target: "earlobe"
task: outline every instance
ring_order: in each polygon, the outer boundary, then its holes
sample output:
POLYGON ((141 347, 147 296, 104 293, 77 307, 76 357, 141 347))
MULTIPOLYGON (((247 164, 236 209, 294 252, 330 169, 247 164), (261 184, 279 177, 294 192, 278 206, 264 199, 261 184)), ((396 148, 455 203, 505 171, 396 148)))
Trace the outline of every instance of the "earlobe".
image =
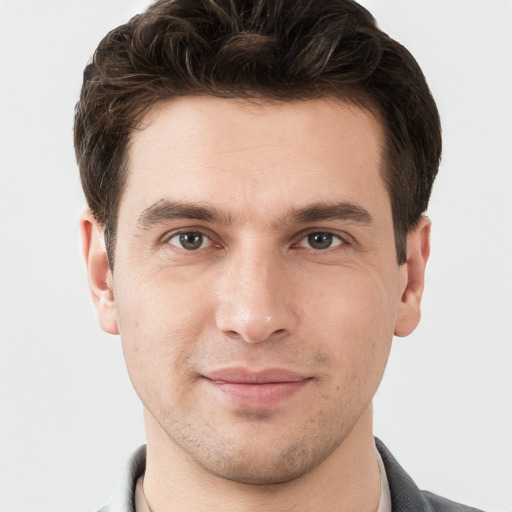
POLYGON ((112 334, 119 334, 117 322, 117 316, 115 308, 112 275, 110 269, 102 229, 95 219, 90 210, 86 210, 82 215, 80 219, 80 229, 82 244, 82 249, 86 265, 89 286, 93 301, 98 313, 98 317, 101 328, 106 332, 112 334))
POLYGON ((416 228, 407 236, 407 261, 404 265, 403 271, 406 273, 405 285, 401 291, 402 295, 398 308, 394 334, 401 337, 406 336, 412 333, 419 323, 421 316, 421 301, 424 288, 425 276, 425 271, 430 252, 430 240, 431 222, 428 217, 422 216, 416 228))

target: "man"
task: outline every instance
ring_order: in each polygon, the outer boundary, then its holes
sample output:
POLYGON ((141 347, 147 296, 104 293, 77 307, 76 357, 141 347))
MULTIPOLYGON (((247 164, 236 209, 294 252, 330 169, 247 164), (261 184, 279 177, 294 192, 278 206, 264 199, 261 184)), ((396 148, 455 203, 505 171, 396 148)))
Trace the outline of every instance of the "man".
POLYGON ((418 326, 431 223, 424 215, 441 155, 440 117, 421 71, 409 52, 378 29, 370 13, 351 0, 307 1, 161 0, 104 38, 86 70, 75 122, 75 143, 84 191, 90 208, 82 217, 81 228, 90 287, 103 330, 121 336, 128 371, 143 405, 148 446, 135 453, 107 510, 165 511, 184 510, 369 511, 474 510, 419 490, 372 432, 372 400, 384 371, 393 335, 406 336, 418 326))

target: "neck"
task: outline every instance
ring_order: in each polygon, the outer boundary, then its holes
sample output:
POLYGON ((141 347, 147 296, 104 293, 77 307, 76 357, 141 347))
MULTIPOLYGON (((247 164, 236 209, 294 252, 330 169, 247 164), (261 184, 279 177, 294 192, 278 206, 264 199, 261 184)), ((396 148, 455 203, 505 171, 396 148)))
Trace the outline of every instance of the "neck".
POLYGON ((235 482, 211 473, 195 463, 175 445, 146 411, 147 449, 147 460, 144 481, 144 491, 152 512, 158 512, 218 510, 244 512, 255 512, 265 508, 278 512, 292 511, 297 512, 314 510, 356 512, 373 512, 377 510, 380 497, 380 479, 372 430, 372 409, 370 405, 349 434, 327 459, 311 471, 289 482, 267 485, 257 485, 235 482))

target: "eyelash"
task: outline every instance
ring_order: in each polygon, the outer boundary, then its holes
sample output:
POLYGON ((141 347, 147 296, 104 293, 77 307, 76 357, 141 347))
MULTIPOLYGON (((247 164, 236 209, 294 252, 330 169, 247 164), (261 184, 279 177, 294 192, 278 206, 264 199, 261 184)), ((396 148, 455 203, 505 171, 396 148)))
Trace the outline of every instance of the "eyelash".
POLYGON ((171 245, 179 250, 181 250, 187 253, 193 253, 201 249, 205 249, 209 247, 200 247, 196 249, 192 250, 188 250, 183 247, 180 247, 171 243, 171 240, 175 237, 182 235, 199 235, 210 241, 213 244, 212 237, 203 231, 199 229, 189 229, 187 230, 181 230, 176 232, 172 232, 165 235, 161 238, 161 243, 171 245))
MULTIPOLYGON (((309 230, 298 235, 299 241, 291 244, 291 249, 299 249, 303 247, 319 254, 329 252, 335 250, 343 250, 352 245, 349 234, 340 234, 327 230, 309 230), (312 247, 306 247, 301 244, 311 235, 327 235, 333 239, 337 239, 339 243, 332 245, 323 249, 316 249, 312 247)), ((199 229, 195 229, 191 228, 191 229, 168 233, 161 238, 161 243, 171 245, 175 248, 189 254, 195 253, 202 249, 212 248, 212 244, 217 248, 221 248, 221 244, 215 244, 212 239, 212 236, 199 229), (181 235, 199 235, 210 241, 209 247, 199 247, 195 249, 186 249, 170 242, 172 239, 181 235)), ((205 241, 204 239, 201 244, 202 246, 205 241)))
POLYGON ((347 245, 350 245, 347 235, 343 236, 341 234, 335 233, 331 231, 325 230, 311 230, 311 231, 301 234, 301 236, 298 243, 292 244, 292 247, 295 248, 303 247, 302 242, 306 241, 310 236, 315 235, 322 235, 330 237, 333 244, 335 239, 337 239, 339 243, 336 243, 336 245, 331 245, 323 249, 316 249, 312 247, 306 247, 315 252, 321 253, 325 253, 331 250, 338 250, 345 249, 347 245))

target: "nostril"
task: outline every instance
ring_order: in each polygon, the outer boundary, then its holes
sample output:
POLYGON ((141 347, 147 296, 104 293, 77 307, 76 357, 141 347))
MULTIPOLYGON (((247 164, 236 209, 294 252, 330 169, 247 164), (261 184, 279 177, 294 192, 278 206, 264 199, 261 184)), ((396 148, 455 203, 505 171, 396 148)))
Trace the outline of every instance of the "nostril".
MULTIPOLYGON (((230 339, 240 338, 248 342, 255 343, 273 339, 278 340, 286 337, 294 328, 296 317, 291 307, 283 302, 278 301, 267 304, 269 297, 265 297, 265 303, 260 302, 259 297, 246 296, 233 300, 223 300, 215 313, 216 326, 230 339)), ((273 294, 268 294, 272 301, 273 294)))

